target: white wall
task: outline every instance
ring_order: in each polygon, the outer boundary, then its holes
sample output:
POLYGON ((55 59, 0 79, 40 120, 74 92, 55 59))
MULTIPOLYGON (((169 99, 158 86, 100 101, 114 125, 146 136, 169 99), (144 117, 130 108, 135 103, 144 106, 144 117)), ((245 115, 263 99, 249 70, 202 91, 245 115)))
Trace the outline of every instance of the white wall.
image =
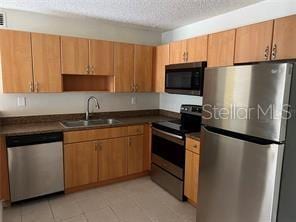
POLYGON ((188 25, 166 32, 162 33, 162 42, 165 43, 172 41, 189 38, 192 37, 222 31, 246 25, 260 22, 290 15, 296 14, 296 0, 266 0, 240 9, 239 9, 217 16, 188 25))
POLYGON ((187 104, 202 105, 202 97, 196 96, 179 95, 173 94, 161 93, 163 94, 160 94, 159 104, 160 109, 169 110, 169 111, 178 112, 180 111, 180 106, 183 104, 187 104))
POLYGON ((42 94, 6 94, 0 96, 0 116, 24 116, 29 115, 52 114, 79 113, 85 112, 87 98, 92 95, 98 99, 101 109, 99 110, 94 109, 94 105, 92 102, 92 111, 100 112, 121 111, 134 110, 157 109, 159 108, 159 94, 153 93, 139 93, 135 94, 131 93, 95 93, 87 92, 89 93, 84 93, 42 94), (26 97, 26 107, 21 107, 17 106, 17 97, 26 97), (132 97, 136 98, 136 104, 132 104, 132 97))
POLYGON ((117 24, 96 19, 84 18, 74 18, 53 16, 14 10, 0 9, 0 11, 5 11, 7 18, 7 28, 12 29, 25 31, 45 33, 61 35, 99 39, 143 44, 156 45, 161 42, 161 33, 157 31, 149 30, 141 28, 136 28, 132 26, 117 24))
MULTIPOLYGON (((263 21, 269 20, 280 17, 296 14, 296 0, 267 0, 262 2, 239 9, 228 13, 211 18, 188 25, 166 32, 162 34, 162 42, 166 43, 177 40, 184 39, 196 36, 217 32, 234 28, 238 27, 263 21)), ((178 111, 181 104, 187 103, 200 105, 203 99, 192 96, 181 96, 169 94, 160 94, 160 105, 161 109, 165 109, 173 111, 178 111)))

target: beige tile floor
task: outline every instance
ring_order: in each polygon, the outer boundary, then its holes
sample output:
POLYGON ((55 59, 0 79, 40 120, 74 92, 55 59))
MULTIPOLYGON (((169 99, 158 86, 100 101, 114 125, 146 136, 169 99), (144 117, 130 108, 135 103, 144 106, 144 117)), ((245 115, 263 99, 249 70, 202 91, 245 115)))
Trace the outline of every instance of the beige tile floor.
POLYGON ((18 204, 4 210, 4 222, 195 222, 195 208, 186 202, 180 202, 158 186, 148 177, 144 177, 138 179, 102 187, 72 194, 57 196, 45 199, 18 204))

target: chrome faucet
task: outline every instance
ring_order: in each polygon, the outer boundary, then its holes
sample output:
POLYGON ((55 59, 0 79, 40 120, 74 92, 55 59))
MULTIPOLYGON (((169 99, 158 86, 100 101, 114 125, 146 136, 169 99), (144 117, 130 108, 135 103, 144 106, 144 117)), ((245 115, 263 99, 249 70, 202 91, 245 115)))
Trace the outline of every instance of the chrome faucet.
POLYGON ((86 119, 87 122, 89 119, 90 113, 89 112, 89 108, 90 102, 93 98, 95 100, 96 104, 96 108, 99 109, 100 109, 100 106, 98 101, 96 97, 92 96, 88 98, 87 103, 86 119))

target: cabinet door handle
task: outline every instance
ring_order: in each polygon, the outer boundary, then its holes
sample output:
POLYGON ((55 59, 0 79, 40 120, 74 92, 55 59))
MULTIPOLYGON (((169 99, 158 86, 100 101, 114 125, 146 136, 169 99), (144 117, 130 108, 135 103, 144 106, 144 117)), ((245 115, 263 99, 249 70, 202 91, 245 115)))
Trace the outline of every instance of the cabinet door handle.
POLYGON ((269 54, 269 46, 267 46, 265 50, 265 55, 264 53, 265 60, 268 60, 269 54))
POLYGON ((186 62, 188 62, 188 50, 186 53, 186 62))
POLYGON ((95 146, 95 150, 98 151, 98 150, 101 151, 102 149, 102 147, 100 143, 98 142, 96 142, 95 146))
POLYGON ((86 74, 90 74, 90 66, 88 64, 86 67, 85 73, 86 71, 86 74))
POLYGON ((136 84, 135 86, 135 90, 137 93, 138 89, 138 84, 136 84))
POLYGON ((39 89, 39 84, 40 83, 36 82, 34 88, 35 88, 35 92, 38 93, 39 89))
POLYGON ((34 91, 34 87, 33 82, 32 80, 29 84, 29 88, 30 92, 33 92, 34 91))
POLYGON ((131 139, 132 138, 128 138, 128 141, 130 148, 132 144, 131 139))
POLYGON ((183 60, 185 63, 186 59, 186 52, 184 52, 183 55, 183 60))
POLYGON ((91 74, 95 74, 95 68, 93 64, 91 67, 91 74))
POLYGON ((274 44, 274 45, 272 49, 272 59, 276 59, 277 53, 277 44, 274 44))
POLYGON ((135 91, 135 87, 133 83, 131 86, 131 92, 134 92, 135 91))

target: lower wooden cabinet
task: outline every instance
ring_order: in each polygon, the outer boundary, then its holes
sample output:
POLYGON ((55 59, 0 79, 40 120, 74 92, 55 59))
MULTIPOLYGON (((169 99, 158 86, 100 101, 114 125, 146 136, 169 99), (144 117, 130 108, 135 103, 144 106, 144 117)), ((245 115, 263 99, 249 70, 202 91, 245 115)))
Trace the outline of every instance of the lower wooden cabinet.
POLYGON ((0 200, 6 201, 10 201, 9 180, 8 169, 7 150, 5 144, 5 137, 0 136, 0 200))
POLYGON ((200 155, 196 153, 189 150, 186 150, 185 165, 185 172, 184 191, 184 195, 193 202, 196 203, 197 203, 198 199, 198 183, 199 165, 200 155))
POLYGON ((149 170, 149 163, 151 152, 150 143, 148 142, 150 125, 141 125, 112 128, 87 130, 68 132, 64 132, 64 151, 65 185, 66 191, 74 191, 82 188, 87 185, 97 185, 108 183, 115 179, 122 178, 129 175, 137 175, 149 170))
POLYGON ((64 157, 65 179, 65 188, 67 189, 81 186, 97 182, 98 178, 98 166, 97 149, 95 140, 89 142, 85 142, 69 144, 64 145, 64 157))
POLYGON ((129 176, 131 174, 139 173, 143 171, 144 159, 144 137, 143 135, 139 135, 137 136, 132 136, 128 138, 129 142, 128 149, 128 172, 129 176))
POLYGON ((113 179, 127 175, 127 154, 128 138, 126 137, 121 137, 123 138, 118 138, 100 141, 98 141, 99 157, 99 181, 103 181, 113 179))

